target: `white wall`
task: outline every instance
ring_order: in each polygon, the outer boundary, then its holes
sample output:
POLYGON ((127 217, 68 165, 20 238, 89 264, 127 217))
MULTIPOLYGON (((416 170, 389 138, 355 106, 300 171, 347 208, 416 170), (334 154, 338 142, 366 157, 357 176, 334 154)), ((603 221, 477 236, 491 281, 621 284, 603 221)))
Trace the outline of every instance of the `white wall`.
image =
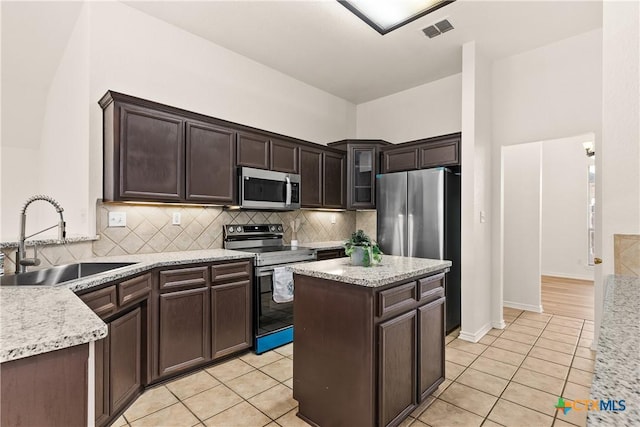
POLYGON ((556 139, 600 130, 601 117, 602 59, 602 30, 598 29, 517 55, 496 61, 493 68, 494 99, 493 106, 493 126, 494 138, 497 144, 504 145, 556 139))
POLYGON ((594 344, 597 340, 602 313, 603 287, 603 277, 614 272, 613 241, 613 234, 640 234, 640 134, 640 45, 640 3, 604 1, 603 6, 603 31, 602 142, 600 146, 596 140, 596 196, 601 202, 596 208, 596 220, 601 226, 596 237, 596 255, 603 259, 601 266, 596 268, 595 295, 596 307, 594 344))
POLYGON ((490 216, 491 191, 490 182, 491 158, 491 62, 484 56, 474 41, 463 45, 462 56, 462 70, 461 126, 462 130, 461 153, 462 174, 461 181, 461 257, 463 261, 461 267, 461 339, 476 342, 493 326, 493 295, 491 275, 491 224, 485 219, 490 216))
MULTIPOLYGON (((31 81, 48 82, 38 103, 44 112, 30 117, 30 126, 40 129, 30 151, 18 144, 6 149, 3 141, 2 164, 2 241, 15 240, 18 232, 17 214, 21 204, 33 193, 49 193, 62 202, 70 233, 91 234, 95 231, 95 200, 102 197, 102 114, 97 102, 107 90, 113 90, 236 122, 319 143, 356 137, 356 108, 354 104, 315 88, 129 7, 120 2, 86 2, 67 24, 71 26, 65 34, 70 35, 60 59, 51 59, 55 67, 27 67, 22 71, 18 60, 11 75, 24 77, 20 82, 3 79, 3 85, 17 83, 28 85, 31 81), (38 166, 33 168, 36 157, 38 166)), ((22 25, 14 29, 26 28, 35 35, 41 27, 46 36, 47 28, 37 24, 46 23, 52 15, 50 8, 60 7, 60 14, 67 16, 68 9, 63 2, 56 2, 41 10, 26 3, 13 5, 17 8, 24 7, 22 25)), ((29 57, 50 56, 48 43, 31 43, 25 51, 29 57)), ((19 53, 25 41, 3 27, 3 50, 8 42, 19 53)), ((2 102, 4 106, 19 102, 20 90, 3 93, 2 102)), ((29 221, 35 230, 39 207, 34 204, 29 210, 29 221)), ((51 219, 47 216, 41 222, 47 226, 51 219)))
POLYGON ((541 312, 541 287, 540 283, 541 265, 541 177, 542 143, 530 143, 502 148, 504 239, 504 278, 503 297, 505 306, 515 308, 541 312))
POLYGON ((584 135, 571 138, 542 142, 542 274, 586 280, 593 280, 593 267, 588 265, 588 208, 589 204, 588 185, 588 168, 593 159, 586 156, 582 143, 593 140, 593 135, 584 135))
POLYGON ((357 105, 357 137, 365 139, 381 139, 394 143, 399 143, 427 137, 459 132, 461 127, 462 74, 457 74, 391 95, 357 105))
MULTIPOLYGON (((68 235, 87 234, 88 158, 88 33, 86 9, 76 6, 71 10, 64 3, 59 11, 55 5, 47 5, 43 10, 48 14, 59 12, 67 19, 70 12, 76 20, 69 21, 70 30, 55 28, 62 35, 56 43, 61 45, 61 55, 43 62, 41 70, 46 76, 33 74, 38 70, 25 70, 25 75, 13 81, 4 81, 14 90, 3 93, 3 102, 7 115, 2 118, 7 124, 2 145, 3 157, 2 172, 4 184, 2 202, 2 229, 0 239, 4 241, 18 240, 19 212, 27 198, 36 194, 46 194, 54 198, 63 206, 68 235), (37 104, 34 115, 28 115, 29 111, 19 93, 14 92, 24 87, 31 105, 37 104), (37 89, 28 87, 32 80, 46 86, 37 89), (11 120, 11 113, 17 112, 21 119, 16 122, 11 120), (14 111, 10 105, 13 99, 17 103, 14 111), (26 129, 23 140, 20 129, 26 129)), ((28 207, 27 235, 56 224, 59 218, 53 207, 46 203, 38 201, 28 207)), ((18 54, 13 52, 24 39, 24 35, 17 40, 4 40, 11 47, 2 57, 11 62, 8 67, 11 74, 17 73, 19 66, 15 61, 18 54)), ((13 4, 9 15, 14 19, 22 14, 18 4, 13 4)), ((57 237, 57 229, 43 233, 40 237, 57 237)), ((33 67, 35 59, 27 59, 23 65, 26 69, 33 67)), ((34 14, 38 10, 27 4, 25 9, 34 14)), ((40 46, 45 51, 51 47, 52 41, 40 46)), ((24 49, 36 47, 25 41, 24 49)), ((7 36, 17 36, 9 27, 7 36)), ((29 52, 29 55, 39 56, 40 52, 29 52)))

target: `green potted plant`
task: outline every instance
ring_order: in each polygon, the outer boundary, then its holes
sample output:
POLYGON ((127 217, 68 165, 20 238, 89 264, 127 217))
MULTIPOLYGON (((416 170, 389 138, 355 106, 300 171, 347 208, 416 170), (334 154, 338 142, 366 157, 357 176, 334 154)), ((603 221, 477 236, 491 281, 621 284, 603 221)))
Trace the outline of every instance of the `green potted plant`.
POLYGON ((382 252, 376 243, 369 238, 363 230, 356 230, 344 244, 346 255, 351 257, 351 264, 358 266, 363 266, 368 267, 381 261, 382 257, 382 252))

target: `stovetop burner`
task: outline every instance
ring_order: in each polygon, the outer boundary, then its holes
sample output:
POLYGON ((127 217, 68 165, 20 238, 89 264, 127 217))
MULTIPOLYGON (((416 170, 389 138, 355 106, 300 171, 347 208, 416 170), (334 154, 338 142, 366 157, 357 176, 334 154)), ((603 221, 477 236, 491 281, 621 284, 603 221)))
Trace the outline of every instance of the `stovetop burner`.
POLYGON ((255 263, 256 266, 262 266, 273 265, 315 260, 315 252, 313 249, 299 246, 295 247, 283 244, 284 229, 282 224, 257 224, 237 225, 223 225, 224 239, 224 248, 248 252, 256 254, 255 263))

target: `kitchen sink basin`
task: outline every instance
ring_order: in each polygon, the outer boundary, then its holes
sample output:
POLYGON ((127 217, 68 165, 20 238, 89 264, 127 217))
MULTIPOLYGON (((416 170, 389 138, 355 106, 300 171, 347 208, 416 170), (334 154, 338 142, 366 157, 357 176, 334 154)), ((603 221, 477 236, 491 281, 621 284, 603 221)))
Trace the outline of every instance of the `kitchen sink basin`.
POLYGON ((136 263, 94 262, 96 263, 76 263, 52 267, 20 274, 0 276, 0 285, 7 286, 34 285, 54 285, 84 277, 98 274, 119 268, 131 265, 136 263))

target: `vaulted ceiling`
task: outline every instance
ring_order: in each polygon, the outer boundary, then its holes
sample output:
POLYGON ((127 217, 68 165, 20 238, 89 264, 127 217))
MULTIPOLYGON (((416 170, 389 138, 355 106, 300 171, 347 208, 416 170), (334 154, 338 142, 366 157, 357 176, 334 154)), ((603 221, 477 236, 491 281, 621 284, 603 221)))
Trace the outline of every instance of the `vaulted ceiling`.
POLYGON ((602 19, 602 5, 600 1, 517 1, 459 0, 388 34, 382 36, 334 0, 260 1, 187 1, 124 1, 128 5, 323 90, 356 103, 364 102, 420 85, 461 71, 461 45, 475 39, 478 49, 493 59, 503 58, 600 27, 602 19), (426 38, 421 29, 446 17, 456 29, 432 39, 426 38))

